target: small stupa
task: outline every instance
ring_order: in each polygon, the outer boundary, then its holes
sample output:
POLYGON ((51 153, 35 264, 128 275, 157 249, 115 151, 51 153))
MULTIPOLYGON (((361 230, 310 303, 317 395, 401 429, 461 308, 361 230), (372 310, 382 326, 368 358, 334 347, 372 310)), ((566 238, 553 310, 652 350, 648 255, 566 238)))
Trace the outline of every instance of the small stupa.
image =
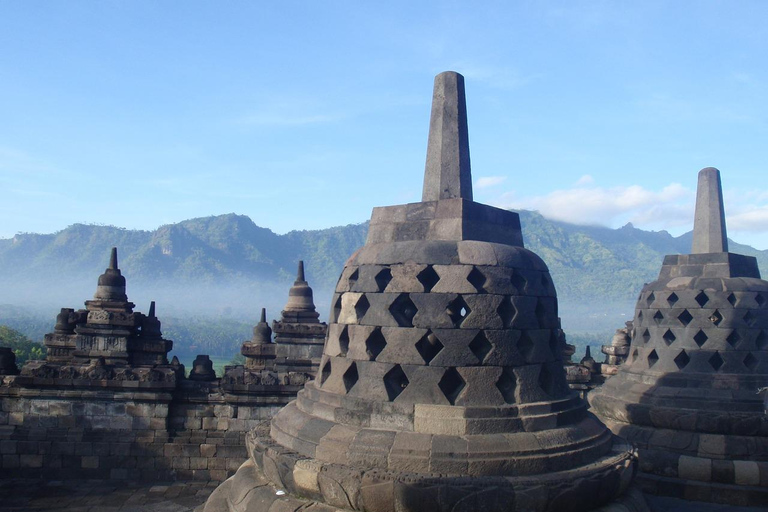
POLYGON ((299 260, 296 279, 289 291, 289 299, 281 314, 281 318, 273 322, 272 329, 275 336, 275 366, 279 371, 306 372, 314 376, 319 366, 328 326, 325 322, 320 322, 313 298, 313 291, 305 278, 304 262, 299 260))
MULTIPOLYGON (((628 446, 613 435, 566 385, 555 289, 544 261, 524 247, 518 214, 473 202, 472 196, 464 80, 461 74, 446 72, 436 76, 422 202, 374 209, 366 244, 348 259, 338 282, 318 376, 267 424, 247 435, 248 461, 209 498, 204 511, 245 510, 471 511, 587 511, 608 503, 620 496, 632 481, 634 457, 628 446)), ((642 510, 641 499, 616 510, 642 510)))
POLYGON ((589 395, 593 410, 612 430, 637 446, 640 458, 639 482, 645 491, 693 500, 768 507, 768 422, 759 389, 768 386, 768 282, 761 279, 755 257, 729 253, 719 170, 706 167, 699 172, 692 250, 691 254, 666 255, 657 280, 644 286, 638 299, 627 361, 618 368, 618 373, 589 395))

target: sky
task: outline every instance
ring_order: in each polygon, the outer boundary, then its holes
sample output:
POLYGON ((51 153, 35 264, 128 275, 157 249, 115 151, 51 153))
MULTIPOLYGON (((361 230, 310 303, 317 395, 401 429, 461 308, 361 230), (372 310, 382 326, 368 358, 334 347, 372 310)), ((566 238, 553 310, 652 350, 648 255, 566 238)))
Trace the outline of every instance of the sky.
POLYGON ((617 228, 631 221, 638 228, 682 234, 692 228, 697 171, 710 165, 721 169, 730 238, 768 250, 768 1, 486 1, 482 2, 236 1, 69 1, 0 0, 0 239, 22 232, 52 233, 78 222, 148 230, 190 218, 234 212, 250 216, 256 224, 280 233, 367 221, 373 207, 420 201, 434 75, 449 69, 465 75, 475 201, 506 208, 537 210, 552 219, 617 228))

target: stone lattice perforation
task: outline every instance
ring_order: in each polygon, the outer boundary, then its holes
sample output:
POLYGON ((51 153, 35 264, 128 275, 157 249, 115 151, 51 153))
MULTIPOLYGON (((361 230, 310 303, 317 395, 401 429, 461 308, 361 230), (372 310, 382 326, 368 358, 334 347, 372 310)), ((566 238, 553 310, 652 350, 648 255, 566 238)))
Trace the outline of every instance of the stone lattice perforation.
POLYGON ((381 326, 471 329, 475 328, 510 329, 559 329, 556 297, 511 296, 492 294, 427 293, 398 293, 392 292, 378 293, 344 292, 335 298, 331 316, 332 323, 381 326))
POLYGON ((429 329, 332 324, 329 329, 325 350, 326 355, 362 361, 396 362, 440 367, 461 366, 518 366, 562 360, 562 347, 556 331, 548 329, 515 330, 473 329, 429 329))
POLYGON ((768 373, 768 294, 761 292, 736 291, 724 293, 711 290, 684 289, 643 291, 640 295, 635 316, 633 347, 639 352, 628 361, 632 366, 659 371, 670 371, 716 373, 768 373))
POLYGON ((351 266, 344 269, 332 302, 331 320, 318 382, 324 391, 386 401, 458 404, 465 400, 482 401, 497 405, 544 400, 565 396, 568 392, 562 367, 555 293, 549 274, 542 271, 478 265, 427 265, 410 263, 395 265, 369 265, 351 266), (490 380, 499 393, 488 397, 474 395, 490 380))
POLYGON ((386 292, 423 293, 427 292, 450 293, 489 293, 502 295, 555 296, 555 290, 548 272, 530 269, 515 269, 506 267, 475 265, 431 265, 410 263, 395 265, 365 265, 345 267, 335 289, 336 293, 353 292, 369 293, 386 292))
POLYGON ((321 389, 328 392, 373 400, 403 403, 417 403, 441 405, 508 405, 566 398, 570 394, 561 364, 552 362, 518 367, 455 367, 439 368, 395 363, 383 364, 370 361, 352 361, 338 357, 330 357, 323 361, 317 386, 321 389), (495 392, 488 393, 487 389, 489 381, 493 383, 495 392), (419 383, 412 387, 412 383, 419 383))

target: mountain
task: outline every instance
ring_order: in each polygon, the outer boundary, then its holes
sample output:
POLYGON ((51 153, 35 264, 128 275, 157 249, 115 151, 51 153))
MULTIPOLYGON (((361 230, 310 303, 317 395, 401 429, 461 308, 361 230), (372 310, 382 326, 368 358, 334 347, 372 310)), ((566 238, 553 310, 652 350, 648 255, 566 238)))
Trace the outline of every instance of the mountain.
MULTIPOLYGON (((281 235, 259 226, 245 215, 228 214, 182 221, 150 231, 129 230, 116 227, 76 224, 54 234, 19 234, 10 239, 0 239, 0 305, 55 303, 55 307, 79 307, 74 303, 92 295, 96 280, 107 264, 110 246, 119 247, 120 267, 128 279, 129 295, 144 310, 149 299, 157 299, 159 311, 171 311, 180 318, 191 309, 213 315, 249 318, 263 304, 276 316, 287 298, 287 289, 295 275, 296 261, 303 258, 321 316, 328 310, 330 295, 346 258, 365 242, 367 223, 310 231, 294 231, 281 235)), ((550 268, 559 295, 564 326, 578 330, 595 332, 622 325, 620 316, 631 316, 634 301, 644 283, 656 279, 664 255, 690 252, 691 233, 675 238, 665 231, 653 232, 634 228, 631 224, 618 229, 576 225, 548 220, 536 212, 520 211, 525 246, 540 255, 550 268)), ((762 269, 768 265, 768 252, 731 242, 731 251, 756 256, 762 269)))

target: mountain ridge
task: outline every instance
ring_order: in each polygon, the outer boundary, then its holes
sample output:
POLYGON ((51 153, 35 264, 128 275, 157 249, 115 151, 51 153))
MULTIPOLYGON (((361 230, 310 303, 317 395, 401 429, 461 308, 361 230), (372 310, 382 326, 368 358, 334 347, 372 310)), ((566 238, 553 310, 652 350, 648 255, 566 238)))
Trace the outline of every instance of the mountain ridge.
MULTIPOLYGON (((159 286, 223 286, 253 283, 288 283, 294 278, 297 260, 303 259, 311 284, 318 290, 332 290, 347 257, 364 244, 368 222, 317 230, 296 230, 280 235, 258 225, 246 215, 229 214, 195 218, 161 226, 154 230, 132 230, 110 226, 75 224, 52 234, 21 233, 9 239, 0 239, 0 285, 38 280, 48 281, 85 279, 90 283, 105 266, 111 246, 118 246, 121 268, 132 284, 159 286)), ((618 229, 596 226, 584 226, 549 220, 535 211, 519 211, 526 247, 540 255, 550 268, 561 302, 586 303, 632 302, 643 284, 656 278, 664 255, 690 252, 691 232, 675 237, 665 231, 645 231, 628 224, 618 229)), ((730 241, 731 252, 756 256, 761 267, 768 265, 768 253, 730 241)), ((13 303, 13 297, 0 295, 0 302, 13 303)))

